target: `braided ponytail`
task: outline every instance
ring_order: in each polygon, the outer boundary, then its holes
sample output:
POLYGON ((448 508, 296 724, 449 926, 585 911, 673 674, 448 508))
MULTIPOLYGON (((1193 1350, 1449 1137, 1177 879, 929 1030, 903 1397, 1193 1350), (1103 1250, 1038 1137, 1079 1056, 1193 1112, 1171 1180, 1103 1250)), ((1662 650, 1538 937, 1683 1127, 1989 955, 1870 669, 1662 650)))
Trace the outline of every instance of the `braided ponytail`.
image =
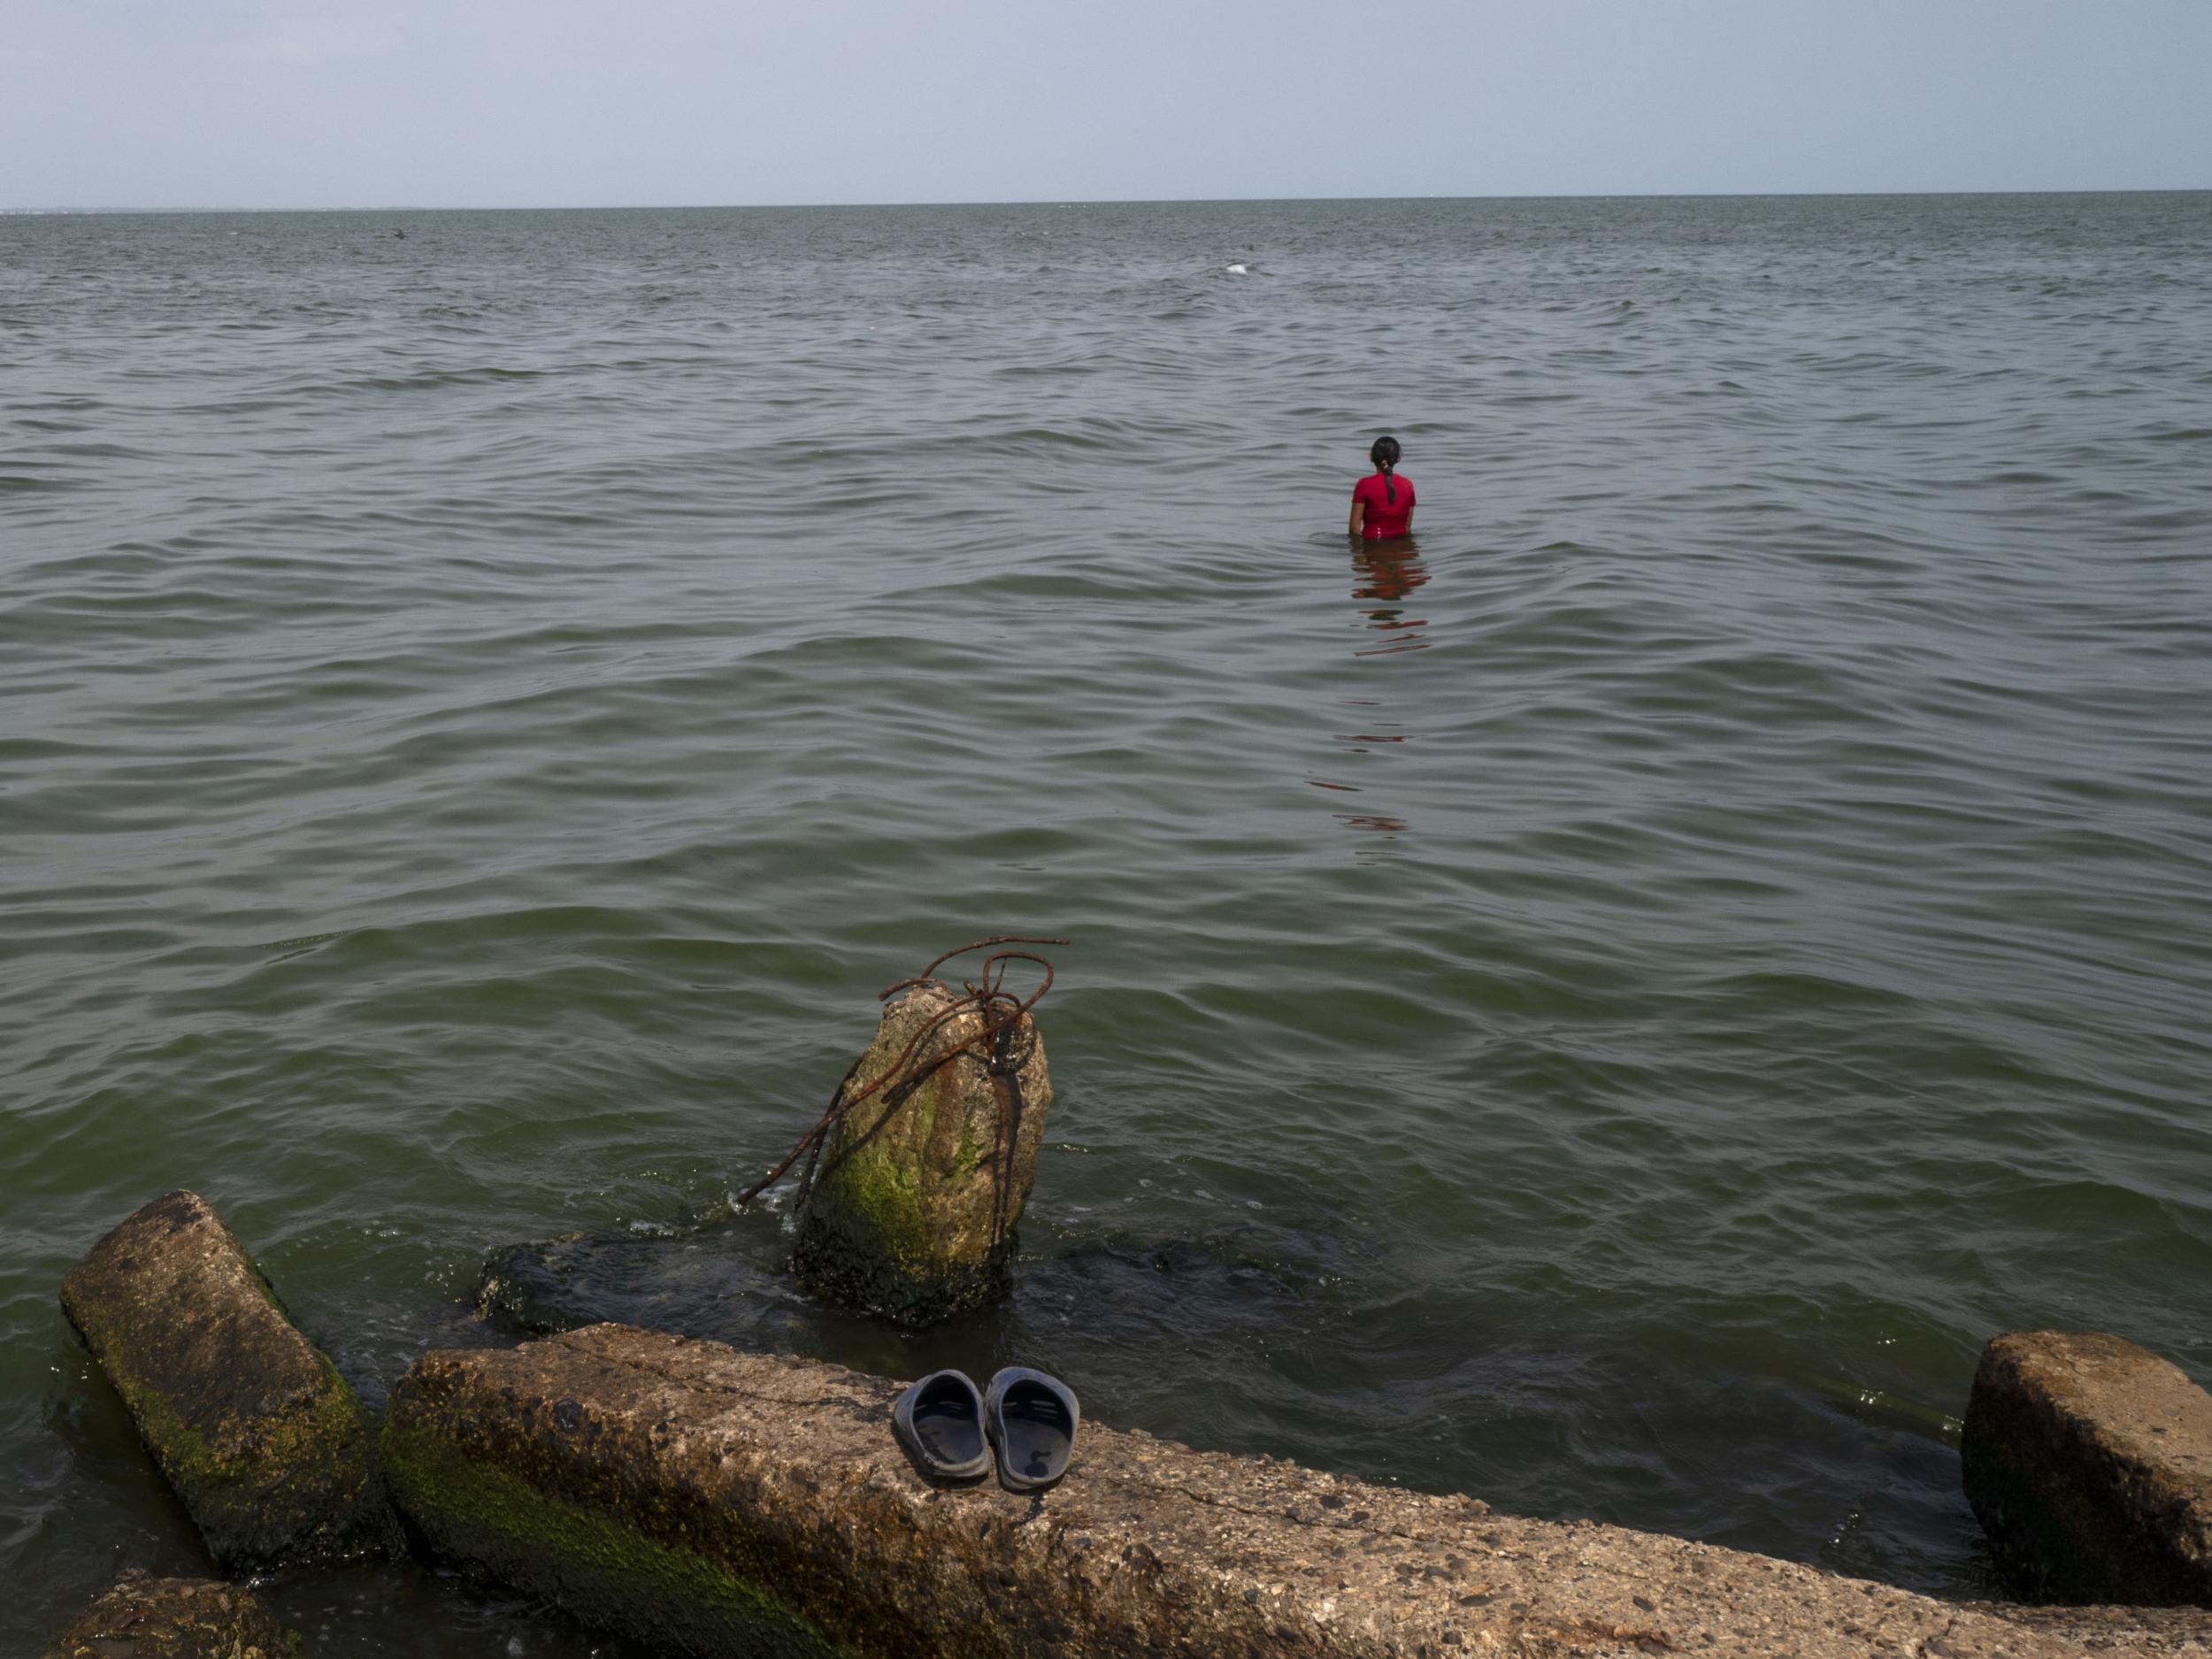
POLYGON ((1371 460, 1385 475, 1386 500, 1394 507, 1394 467, 1402 454, 1401 445, 1394 437, 1385 435, 1378 439, 1371 449, 1371 460))

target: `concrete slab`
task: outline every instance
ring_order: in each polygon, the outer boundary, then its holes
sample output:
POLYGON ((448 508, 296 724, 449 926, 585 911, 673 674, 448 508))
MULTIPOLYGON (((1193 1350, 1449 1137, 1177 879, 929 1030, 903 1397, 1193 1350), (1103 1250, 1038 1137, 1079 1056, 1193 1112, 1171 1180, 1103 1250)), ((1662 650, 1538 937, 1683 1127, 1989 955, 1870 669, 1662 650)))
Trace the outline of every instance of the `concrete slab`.
POLYGON ((424 1357, 394 1391, 384 1444, 388 1473, 405 1512, 436 1551, 552 1599, 585 1619, 694 1655, 846 1652, 864 1655, 1332 1655, 1439 1659, 1482 1651, 1523 1655, 1918 1655, 2051 1659, 2092 1652, 2165 1652, 2123 1629, 2047 1628, 1766 1557, 1593 1524, 1567 1525, 1500 1516, 1478 1499, 1386 1490, 1277 1461, 1210 1454, 1086 1422, 1071 1475, 1048 1494, 1020 1499, 990 1486, 943 1490, 921 1479, 895 1447, 887 1416, 899 1385, 836 1367, 603 1325, 495 1352, 439 1352, 424 1357))

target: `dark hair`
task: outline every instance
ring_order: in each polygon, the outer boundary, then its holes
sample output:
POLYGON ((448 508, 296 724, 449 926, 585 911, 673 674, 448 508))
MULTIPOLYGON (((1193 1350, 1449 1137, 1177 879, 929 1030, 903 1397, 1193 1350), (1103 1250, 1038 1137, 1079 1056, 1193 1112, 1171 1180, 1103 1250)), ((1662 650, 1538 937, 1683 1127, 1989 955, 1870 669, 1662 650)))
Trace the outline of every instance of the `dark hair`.
POLYGON ((1385 435, 1378 438, 1371 449, 1371 460, 1383 473, 1386 479, 1386 499, 1394 506, 1394 470, 1402 455, 1402 448, 1394 437, 1385 435))

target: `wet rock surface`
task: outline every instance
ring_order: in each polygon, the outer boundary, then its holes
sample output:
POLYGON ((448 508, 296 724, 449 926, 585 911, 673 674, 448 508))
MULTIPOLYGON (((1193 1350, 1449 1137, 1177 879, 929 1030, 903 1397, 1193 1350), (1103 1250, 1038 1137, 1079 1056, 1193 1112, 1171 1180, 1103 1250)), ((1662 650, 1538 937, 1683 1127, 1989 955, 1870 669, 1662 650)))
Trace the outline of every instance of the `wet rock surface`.
POLYGON ((984 1015, 972 1005, 945 1018, 960 998, 949 987, 930 980, 908 990, 884 1010, 875 1039, 847 1082, 856 1094, 886 1077, 889 1084, 852 1104, 831 1131, 801 1205, 794 1263, 805 1281, 826 1295, 910 1325, 926 1325, 1000 1295, 1015 1228, 1033 1183, 1051 1087, 1043 1046, 1033 1019, 1025 1013, 995 1041, 987 1037, 984 1015))
POLYGON ((297 1659, 300 1652, 272 1611, 249 1589, 215 1580, 152 1577, 142 1572, 126 1572, 113 1588, 89 1605, 48 1648, 43 1659, 297 1659))
POLYGON ((604 1230, 500 1247, 488 1253, 475 1291, 475 1312, 496 1329, 526 1337, 613 1322, 864 1366, 915 1347, 933 1353, 941 1337, 971 1359, 979 1340, 1010 1363, 1050 1350, 1061 1363, 1079 1364, 1087 1350, 1135 1342, 1188 1344, 1200 1334, 1232 1331, 1255 1343, 1302 1326, 1311 1316, 1313 1285, 1344 1279, 1356 1256, 1340 1240, 1294 1240, 1233 1225, 1194 1235, 1157 1237, 1101 1231, 1073 1240, 1025 1240, 1009 1297, 943 1333, 894 1329, 811 1295, 785 1271, 789 1240, 774 1217, 764 1215, 663 1234, 604 1230), (1106 1303, 1116 1309, 1111 1322, 1077 1322, 1074 1311, 1106 1303))
POLYGON ((525 1335, 545 1334, 592 1324, 618 1322, 736 1341, 750 1347, 791 1348, 805 1330, 814 1302, 784 1270, 789 1240, 772 1227, 716 1226, 674 1237, 603 1230, 501 1247, 488 1253, 476 1289, 476 1312, 497 1329, 525 1335))
MULTIPOLYGON (((923 1329, 900 1327, 811 1295, 787 1270, 790 1237, 778 1217, 758 1212, 670 1237, 610 1230, 502 1248, 489 1254, 477 1292, 480 1339, 543 1335, 598 1324, 630 1325, 895 1376, 957 1365, 981 1379, 1002 1365, 1023 1363, 1102 1384, 1157 1370, 1148 1354, 1205 1355, 1206 1363, 1184 1369, 1202 1379, 1210 1365, 1263 1386, 1268 1373, 1252 1369, 1250 1356, 1330 1327, 1336 1289, 1347 1283, 1356 1248, 1339 1239, 1297 1240, 1231 1225, 1203 1235, 1163 1238, 1101 1231, 1073 1238, 1036 1226, 1024 1237, 1006 1298, 923 1329)), ((1297 1440, 1278 1434, 1275 1445, 1243 1448, 1291 1451, 1297 1440)))
POLYGON ((65 1313, 124 1401, 147 1448, 193 1517, 215 1560, 227 1571, 250 1571, 386 1550, 397 1538, 373 1468, 373 1429, 358 1400, 322 1354, 298 1332, 235 1237, 200 1196, 180 1190, 149 1203, 102 1239, 68 1274, 60 1294, 65 1313))
POLYGON ((2212 1605, 2212 1399, 2175 1365, 2110 1334, 2016 1331, 1992 1340, 1978 1365, 1962 1436, 1962 1480, 1994 1555, 2024 1593, 2038 1599, 2212 1605))
POLYGON ((438 1552, 550 1597, 588 1620, 699 1654, 845 1650, 862 1655, 1449 1655, 1460 1652, 2008 1655, 2185 1651, 2188 1632, 2035 1624, 1781 1561, 1592 1524, 1565 1525, 1495 1516, 1479 1501, 1378 1488, 1279 1462, 1204 1453, 1087 1422, 1068 1479, 1041 1497, 929 1485, 899 1455, 887 1427, 895 1383, 834 1367, 618 1326, 594 1326, 503 1351, 427 1355, 394 1392, 386 1432, 387 1466, 409 1517, 438 1552))

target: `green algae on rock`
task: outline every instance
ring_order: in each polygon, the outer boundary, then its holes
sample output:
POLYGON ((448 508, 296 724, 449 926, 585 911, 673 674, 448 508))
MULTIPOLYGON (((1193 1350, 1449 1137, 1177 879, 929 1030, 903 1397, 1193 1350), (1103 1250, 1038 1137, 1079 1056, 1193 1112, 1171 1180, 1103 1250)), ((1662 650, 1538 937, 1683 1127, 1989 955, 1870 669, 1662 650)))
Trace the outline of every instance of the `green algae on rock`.
POLYGON ((197 1194, 178 1190, 144 1206, 104 1238, 70 1271, 60 1294, 65 1311, 122 1398, 156 1462, 192 1516, 215 1560, 227 1571, 250 1571, 386 1551, 397 1539, 375 1471, 373 1426, 359 1402, 324 1355, 294 1327, 267 1282, 218 1214, 197 1194))
POLYGON ((43 1659, 300 1659, 302 1647, 257 1595, 244 1587, 213 1580, 153 1577, 141 1571, 127 1571, 111 1589, 88 1606, 48 1647, 43 1659))
POLYGON ((885 1009, 875 1039, 851 1077, 870 1083, 898 1069, 901 1075, 846 1111, 832 1127, 800 1203, 795 1265, 808 1285, 838 1300, 912 1325, 926 1324, 992 1299, 1002 1290, 1016 1226, 1032 1185, 1052 1089, 1043 1046, 1032 1017, 1025 1012, 993 1043, 982 1012, 972 1005, 946 1016, 960 999, 951 988, 933 979, 916 986, 885 1009))
POLYGON ((1171 1654, 1220 1659, 1442 1659, 1457 1653, 1617 1656, 1672 1652, 1826 1659, 1887 1653, 1969 1659, 2050 1659, 2186 1650, 2203 1631, 2086 1617, 2043 1624, 1717 1547, 1606 1526, 1511 1518, 1473 1499, 1385 1489, 1271 1460, 1204 1453, 1087 1423, 1067 1479, 1039 1497, 927 1483, 895 1448, 888 1417, 900 1385, 829 1365, 602 1325, 501 1350, 446 1350, 425 1356, 394 1392, 386 1432, 390 1476, 406 1514, 437 1553, 553 1599, 587 1621, 695 1655, 853 1654, 862 1659, 1009 1659, 1050 1653, 1121 1659, 1171 1654))
POLYGON ((1996 1559, 2024 1590, 2041 1599, 2212 1605, 2212 1398, 2175 1365, 2115 1335, 2045 1331, 2005 1333, 1987 1344, 1976 1373, 1962 1437, 1962 1477, 1996 1559))
POLYGON ((588 1622, 694 1655, 741 1654, 763 1659, 835 1659, 843 1650, 781 1601, 773 1563, 747 1543, 744 1518, 707 1478, 661 1487, 634 1478, 634 1471, 666 1448, 667 1425, 563 1393, 514 1394, 489 1411, 462 1386, 467 1372, 434 1354, 419 1362, 394 1392, 383 1436, 383 1456, 396 1502, 431 1550, 539 1595, 588 1622))

